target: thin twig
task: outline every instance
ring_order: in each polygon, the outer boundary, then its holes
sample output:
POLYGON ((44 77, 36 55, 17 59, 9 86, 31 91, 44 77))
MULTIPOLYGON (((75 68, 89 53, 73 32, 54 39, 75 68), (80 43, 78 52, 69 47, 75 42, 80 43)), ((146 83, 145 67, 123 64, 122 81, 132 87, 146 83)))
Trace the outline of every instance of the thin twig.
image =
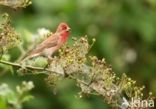
POLYGON ((26 65, 22 66, 21 64, 17 63, 10 62, 6 61, 0 60, 0 63, 7 65, 10 65, 16 67, 21 68, 25 67, 24 68, 33 70, 44 71, 53 72, 53 71, 46 68, 39 67, 29 66, 26 65))

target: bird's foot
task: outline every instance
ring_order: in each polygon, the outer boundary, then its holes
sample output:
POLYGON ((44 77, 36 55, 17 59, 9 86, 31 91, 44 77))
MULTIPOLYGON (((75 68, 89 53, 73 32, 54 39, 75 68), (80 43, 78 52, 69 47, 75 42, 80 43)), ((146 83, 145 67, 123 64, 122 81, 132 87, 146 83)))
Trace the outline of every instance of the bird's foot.
POLYGON ((48 68, 50 64, 48 63, 47 63, 44 68, 45 69, 47 69, 48 68))

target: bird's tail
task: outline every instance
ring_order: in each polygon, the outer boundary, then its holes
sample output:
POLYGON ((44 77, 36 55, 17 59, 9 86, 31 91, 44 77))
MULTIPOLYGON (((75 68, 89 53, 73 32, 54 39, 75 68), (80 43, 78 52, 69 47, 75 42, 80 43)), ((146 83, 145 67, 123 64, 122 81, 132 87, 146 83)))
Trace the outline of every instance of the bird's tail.
POLYGON ((32 49, 31 49, 29 50, 27 51, 29 52, 23 53, 23 55, 16 61, 19 62, 20 62, 20 63, 25 61, 33 57, 35 57, 30 53, 32 53, 32 49))
POLYGON ((17 61, 19 63, 20 61, 20 63, 25 61, 31 58, 31 57, 27 55, 29 54, 24 54, 26 55, 20 57, 17 61))
POLYGON ((23 62, 29 59, 36 57, 40 55, 39 53, 33 54, 31 54, 27 53, 27 54, 20 58, 17 62, 23 62))

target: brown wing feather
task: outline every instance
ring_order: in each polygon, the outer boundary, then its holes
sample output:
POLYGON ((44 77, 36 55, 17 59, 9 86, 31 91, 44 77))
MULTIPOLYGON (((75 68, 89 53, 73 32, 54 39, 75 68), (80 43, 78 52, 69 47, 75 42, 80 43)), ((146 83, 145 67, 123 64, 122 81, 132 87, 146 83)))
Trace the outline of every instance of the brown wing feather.
POLYGON ((36 48, 32 51, 31 51, 29 55, 35 54, 41 52, 43 51, 41 50, 45 50, 44 49, 53 47, 57 45, 59 37, 58 39, 58 37, 53 35, 53 36, 48 37, 47 39, 37 46, 37 48, 36 48))

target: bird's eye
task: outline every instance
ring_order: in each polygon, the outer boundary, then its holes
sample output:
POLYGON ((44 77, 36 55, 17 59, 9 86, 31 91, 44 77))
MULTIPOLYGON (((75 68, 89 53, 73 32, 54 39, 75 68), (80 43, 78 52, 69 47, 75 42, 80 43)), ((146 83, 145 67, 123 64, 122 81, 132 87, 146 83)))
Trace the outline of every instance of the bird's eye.
POLYGON ((62 27, 62 30, 66 30, 67 28, 64 24, 62 27))

